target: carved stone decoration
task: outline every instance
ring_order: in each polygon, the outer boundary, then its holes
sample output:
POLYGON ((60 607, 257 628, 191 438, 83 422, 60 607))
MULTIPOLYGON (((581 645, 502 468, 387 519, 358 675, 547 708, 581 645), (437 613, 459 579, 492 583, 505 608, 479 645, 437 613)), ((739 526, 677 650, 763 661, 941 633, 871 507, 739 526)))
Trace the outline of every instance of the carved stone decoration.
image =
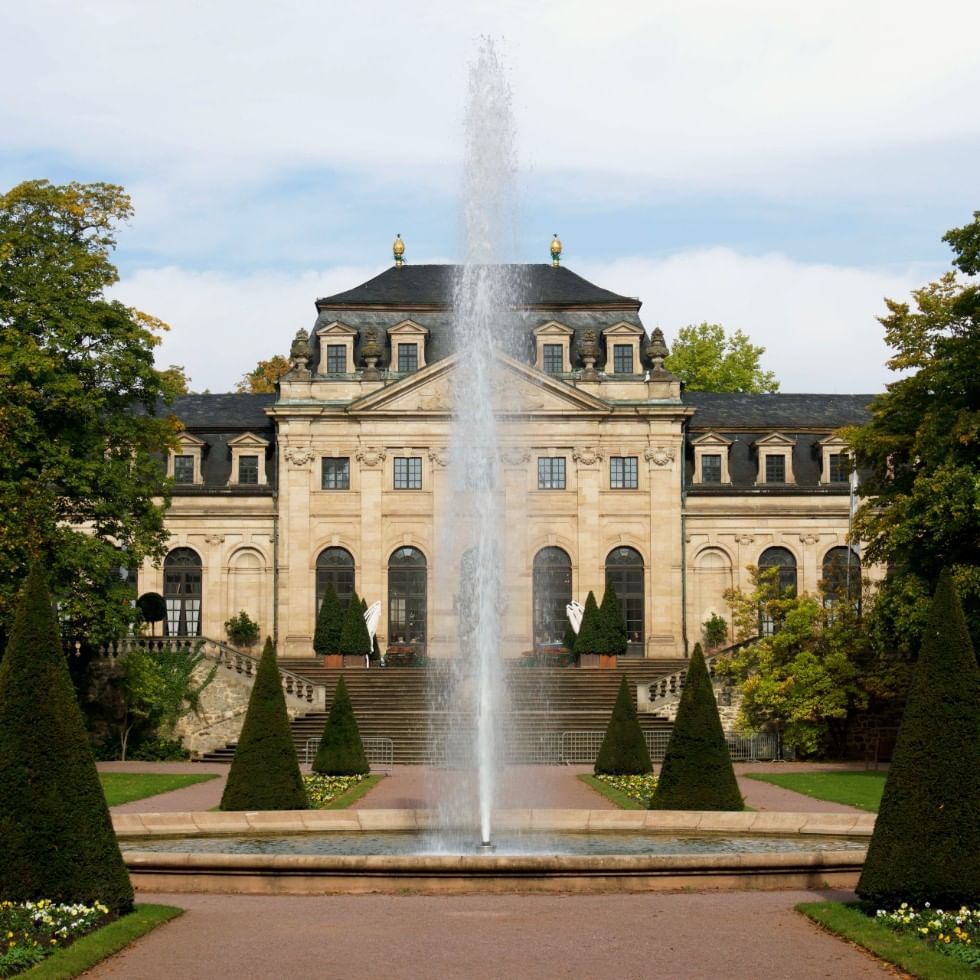
POLYGON ((755 540, 755 536, 750 534, 735 535, 735 542, 741 545, 751 545, 755 540))
POLYGON ((675 453, 672 448, 664 447, 648 447, 644 452, 644 458, 648 461, 659 467, 666 467, 675 461, 675 453))
POLYGON ((801 533, 799 536, 799 541, 805 545, 815 545, 819 539, 819 535, 812 533, 801 533))
POLYGON ((664 360, 669 354, 669 349, 666 345, 664 335, 661 328, 657 327, 653 331, 649 342, 646 347, 645 354, 655 373, 665 371, 663 364, 664 360))
POLYGON ((382 450, 366 448, 359 448, 355 454, 355 458, 366 467, 371 468, 375 467, 382 463, 386 457, 386 453, 382 450))
POLYGON ((582 339, 578 345, 578 354, 585 366, 581 376, 581 380, 593 381, 598 379, 598 375, 595 369, 595 363, 600 353, 594 329, 590 328, 584 331, 582 339))
POLYGON ((425 394, 421 394, 416 407, 418 411, 433 412, 451 412, 453 407, 453 394, 446 385, 441 388, 428 387, 425 394))
POLYGON ((224 542, 225 538, 224 534, 209 534, 204 537, 205 542, 210 545, 217 545, 224 542))
POLYGON ((377 367, 377 363, 381 356, 382 350, 378 340, 378 329, 370 325, 365 332, 365 338, 361 344, 361 354, 366 365, 362 375, 362 380, 380 380, 383 376, 377 367))
POLYGON ((309 342, 309 333, 301 327, 295 335, 290 349, 289 370, 285 376, 287 379, 302 380, 310 379, 312 375, 309 369, 309 364, 312 354, 312 349, 309 342))
POLYGON ((444 468, 448 466, 449 460, 448 450, 444 449, 435 449, 428 452, 428 458, 433 465, 440 468, 444 468))
POLYGON ((604 453, 600 450, 589 447, 576 447, 573 451, 572 455, 574 461, 584 466, 591 466, 604 459, 604 453))
POLYGON ((311 448, 307 447, 289 447, 284 450, 284 455, 287 461, 296 467, 305 467, 309 465, 315 457, 315 454, 311 448))
POLYGON ((516 447, 508 447, 500 451, 500 459, 506 465, 514 467, 523 465, 529 462, 531 458, 531 454, 528 450, 516 447))

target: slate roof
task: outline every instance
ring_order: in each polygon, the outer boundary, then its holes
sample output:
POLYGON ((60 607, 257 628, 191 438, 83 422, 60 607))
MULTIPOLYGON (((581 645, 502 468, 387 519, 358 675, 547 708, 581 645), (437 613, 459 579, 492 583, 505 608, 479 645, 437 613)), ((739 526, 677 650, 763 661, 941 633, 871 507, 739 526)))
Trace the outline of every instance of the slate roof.
MULTIPOLYGON (((421 308, 452 308, 455 279, 461 266, 446 264, 414 265, 406 264, 400 268, 393 266, 372 279, 347 291, 317 300, 317 309, 335 309, 351 307, 397 307, 405 310, 421 308)), ((505 266, 515 274, 518 283, 519 305, 534 308, 560 309, 565 307, 600 306, 638 310, 641 304, 637 298, 623 296, 595 285, 564 266, 556 268, 548 264, 514 264, 505 266)))
POLYGON ((255 431, 258 435, 262 430, 271 430, 273 426, 271 418, 264 413, 264 409, 271 407, 276 399, 275 394, 223 393, 219 394, 196 394, 176 397, 169 409, 161 409, 175 415, 187 429, 255 431))
POLYGON ((845 425, 865 423, 871 417, 867 407, 875 396, 871 394, 805 394, 801 393, 743 394, 696 392, 682 392, 682 403, 698 410, 689 423, 689 429, 701 433, 707 430, 727 431, 733 429, 743 431, 758 429, 769 432, 785 429, 832 430, 845 425))

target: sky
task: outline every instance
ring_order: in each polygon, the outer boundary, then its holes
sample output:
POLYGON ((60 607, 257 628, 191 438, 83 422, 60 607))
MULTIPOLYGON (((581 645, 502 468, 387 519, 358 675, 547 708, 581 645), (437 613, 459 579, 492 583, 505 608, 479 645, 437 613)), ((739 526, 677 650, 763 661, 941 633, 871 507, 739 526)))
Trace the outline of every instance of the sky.
POLYGON ((340 3, 336 0, 166 0, 36 0, 0 5, 0 188, 28 179, 109 181, 126 187, 136 215, 118 234, 116 297, 170 323, 157 363, 183 365, 195 390, 228 391, 259 359, 286 352, 297 328, 313 326, 315 298, 349 288, 389 267, 394 233, 402 233, 409 263, 454 261, 459 256, 462 125, 468 72, 482 35, 493 37, 511 82, 518 140, 520 198, 513 261, 546 262, 553 232, 563 239, 565 266, 602 286, 640 298, 647 330, 660 325, 669 342, 681 326, 706 320, 744 331, 766 350, 762 366, 777 373, 784 391, 864 392, 880 390, 890 379, 880 317, 886 296, 900 300, 950 267, 942 235, 980 210, 980 57, 980 5, 973 0, 828 0, 806 5, 776 0, 521 0, 340 3))

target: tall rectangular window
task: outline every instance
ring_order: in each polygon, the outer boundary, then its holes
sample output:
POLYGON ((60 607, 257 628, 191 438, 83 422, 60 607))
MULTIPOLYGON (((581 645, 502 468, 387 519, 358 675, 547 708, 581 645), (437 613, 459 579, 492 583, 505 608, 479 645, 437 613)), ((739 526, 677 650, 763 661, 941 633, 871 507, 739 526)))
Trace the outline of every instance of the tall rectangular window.
POLYGON ((563 373, 564 362, 563 355, 563 345, 559 344, 549 344, 547 343, 543 345, 542 359, 544 372, 550 374, 555 375, 563 373))
POLYGON ((259 459, 257 455, 241 455, 238 460, 238 483, 244 485, 257 485, 259 474, 259 459))
POLYGON ((633 345, 627 345, 615 344, 613 350, 614 373, 619 374, 633 374, 633 345))
POLYGON ((418 490, 422 488, 422 457, 395 457, 394 462, 394 489, 418 490))
POLYGON ((566 462, 565 457, 538 457, 538 490, 566 490, 566 462))
POLYGON ((349 458, 343 457, 341 458, 323 458, 321 464, 321 488, 325 490, 350 490, 350 463, 349 458))
POLYGON ((175 455, 174 460, 174 481, 178 484, 194 484, 194 459, 193 455, 175 455))
POLYGON ((851 469, 850 457, 848 453, 831 453, 829 456, 829 482, 834 483, 847 483, 849 480, 851 469))
POLYGON ((721 483, 722 478, 721 457, 719 454, 705 454, 701 456, 701 483, 721 483))
POLYGON ((614 455, 610 460, 610 488, 615 489, 638 489, 638 458, 634 456, 619 457, 614 455))
POLYGON ((786 483, 786 462, 785 457, 781 454, 767 454, 765 460, 765 477, 766 483, 786 483))
POLYGON ((339 374, 346 373, 347 369, 347 350, 345 345, 331 345, 327 345, 327 372, 331 374, 339 374))
POLYGON ((397 348, 398 373, 410 373, 418 370, 418 346, 414 343, 398 343, 397 348))

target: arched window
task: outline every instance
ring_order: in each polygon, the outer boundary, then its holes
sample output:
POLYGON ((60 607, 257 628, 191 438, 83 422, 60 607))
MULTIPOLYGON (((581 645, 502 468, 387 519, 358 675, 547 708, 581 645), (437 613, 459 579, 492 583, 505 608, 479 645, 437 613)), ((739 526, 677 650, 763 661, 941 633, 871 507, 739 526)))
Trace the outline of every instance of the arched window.
POLYGON ((625 619, 628 639, 628 647, 627 654, 633 656, 643 656, 644 650, 644 568, 642 556, 635 549, 628 547, 620 547, 615 549, 608 554, 606 561, 606 586, 612 584, 621 603, 625 619))
POLYGON ((388 643, 412 645, 419 654, 425 652, 427 619, 427 568, 425 556, 417 548, 403 547, 396 550, 389 559, 388 576, 388 643))
MULTIPOLYGON (((797 587, 797 570, 796 559, 788 549, 780 547, 774 547, 765 550, 760 557, 758 565, 760 572, 777 567, 778 573, 771 598, 775 599, 796 595, 797 587)), ((777 630, 777 624, 765 605, 760 612, 760 634, 771 635, 777 630)))
POLYGON ((316 564, 316 609, 318 613, 329 582, 332 585, 340 601, 341 608, 345 610, 355 587, 355 568, 353 556, 346 550, 338 547, 328 547, 319 554, 316 564))
POLYGON ((169 636, 200 636, 202 595, 202 564, 199 555, 191 549, 182 547, 172 550, 164 559, 164 596, 167 610, 166 629, 169 636))
POLYGON ((533 566, 533 625, 535 646, 561 644, 568 624, 566 607, 572 600, 571 560, 565 551, 556 547, 546 547, 535 555, 533 566))
POLYGON ((848 597, 855 610, 859 610, 861 595, 861 565, 859 556, 852 548, 840 546, 829 549, 824 557, 822 569, 822 577, 824 592, 824 603, 828 608, 841 599, 848 597))

